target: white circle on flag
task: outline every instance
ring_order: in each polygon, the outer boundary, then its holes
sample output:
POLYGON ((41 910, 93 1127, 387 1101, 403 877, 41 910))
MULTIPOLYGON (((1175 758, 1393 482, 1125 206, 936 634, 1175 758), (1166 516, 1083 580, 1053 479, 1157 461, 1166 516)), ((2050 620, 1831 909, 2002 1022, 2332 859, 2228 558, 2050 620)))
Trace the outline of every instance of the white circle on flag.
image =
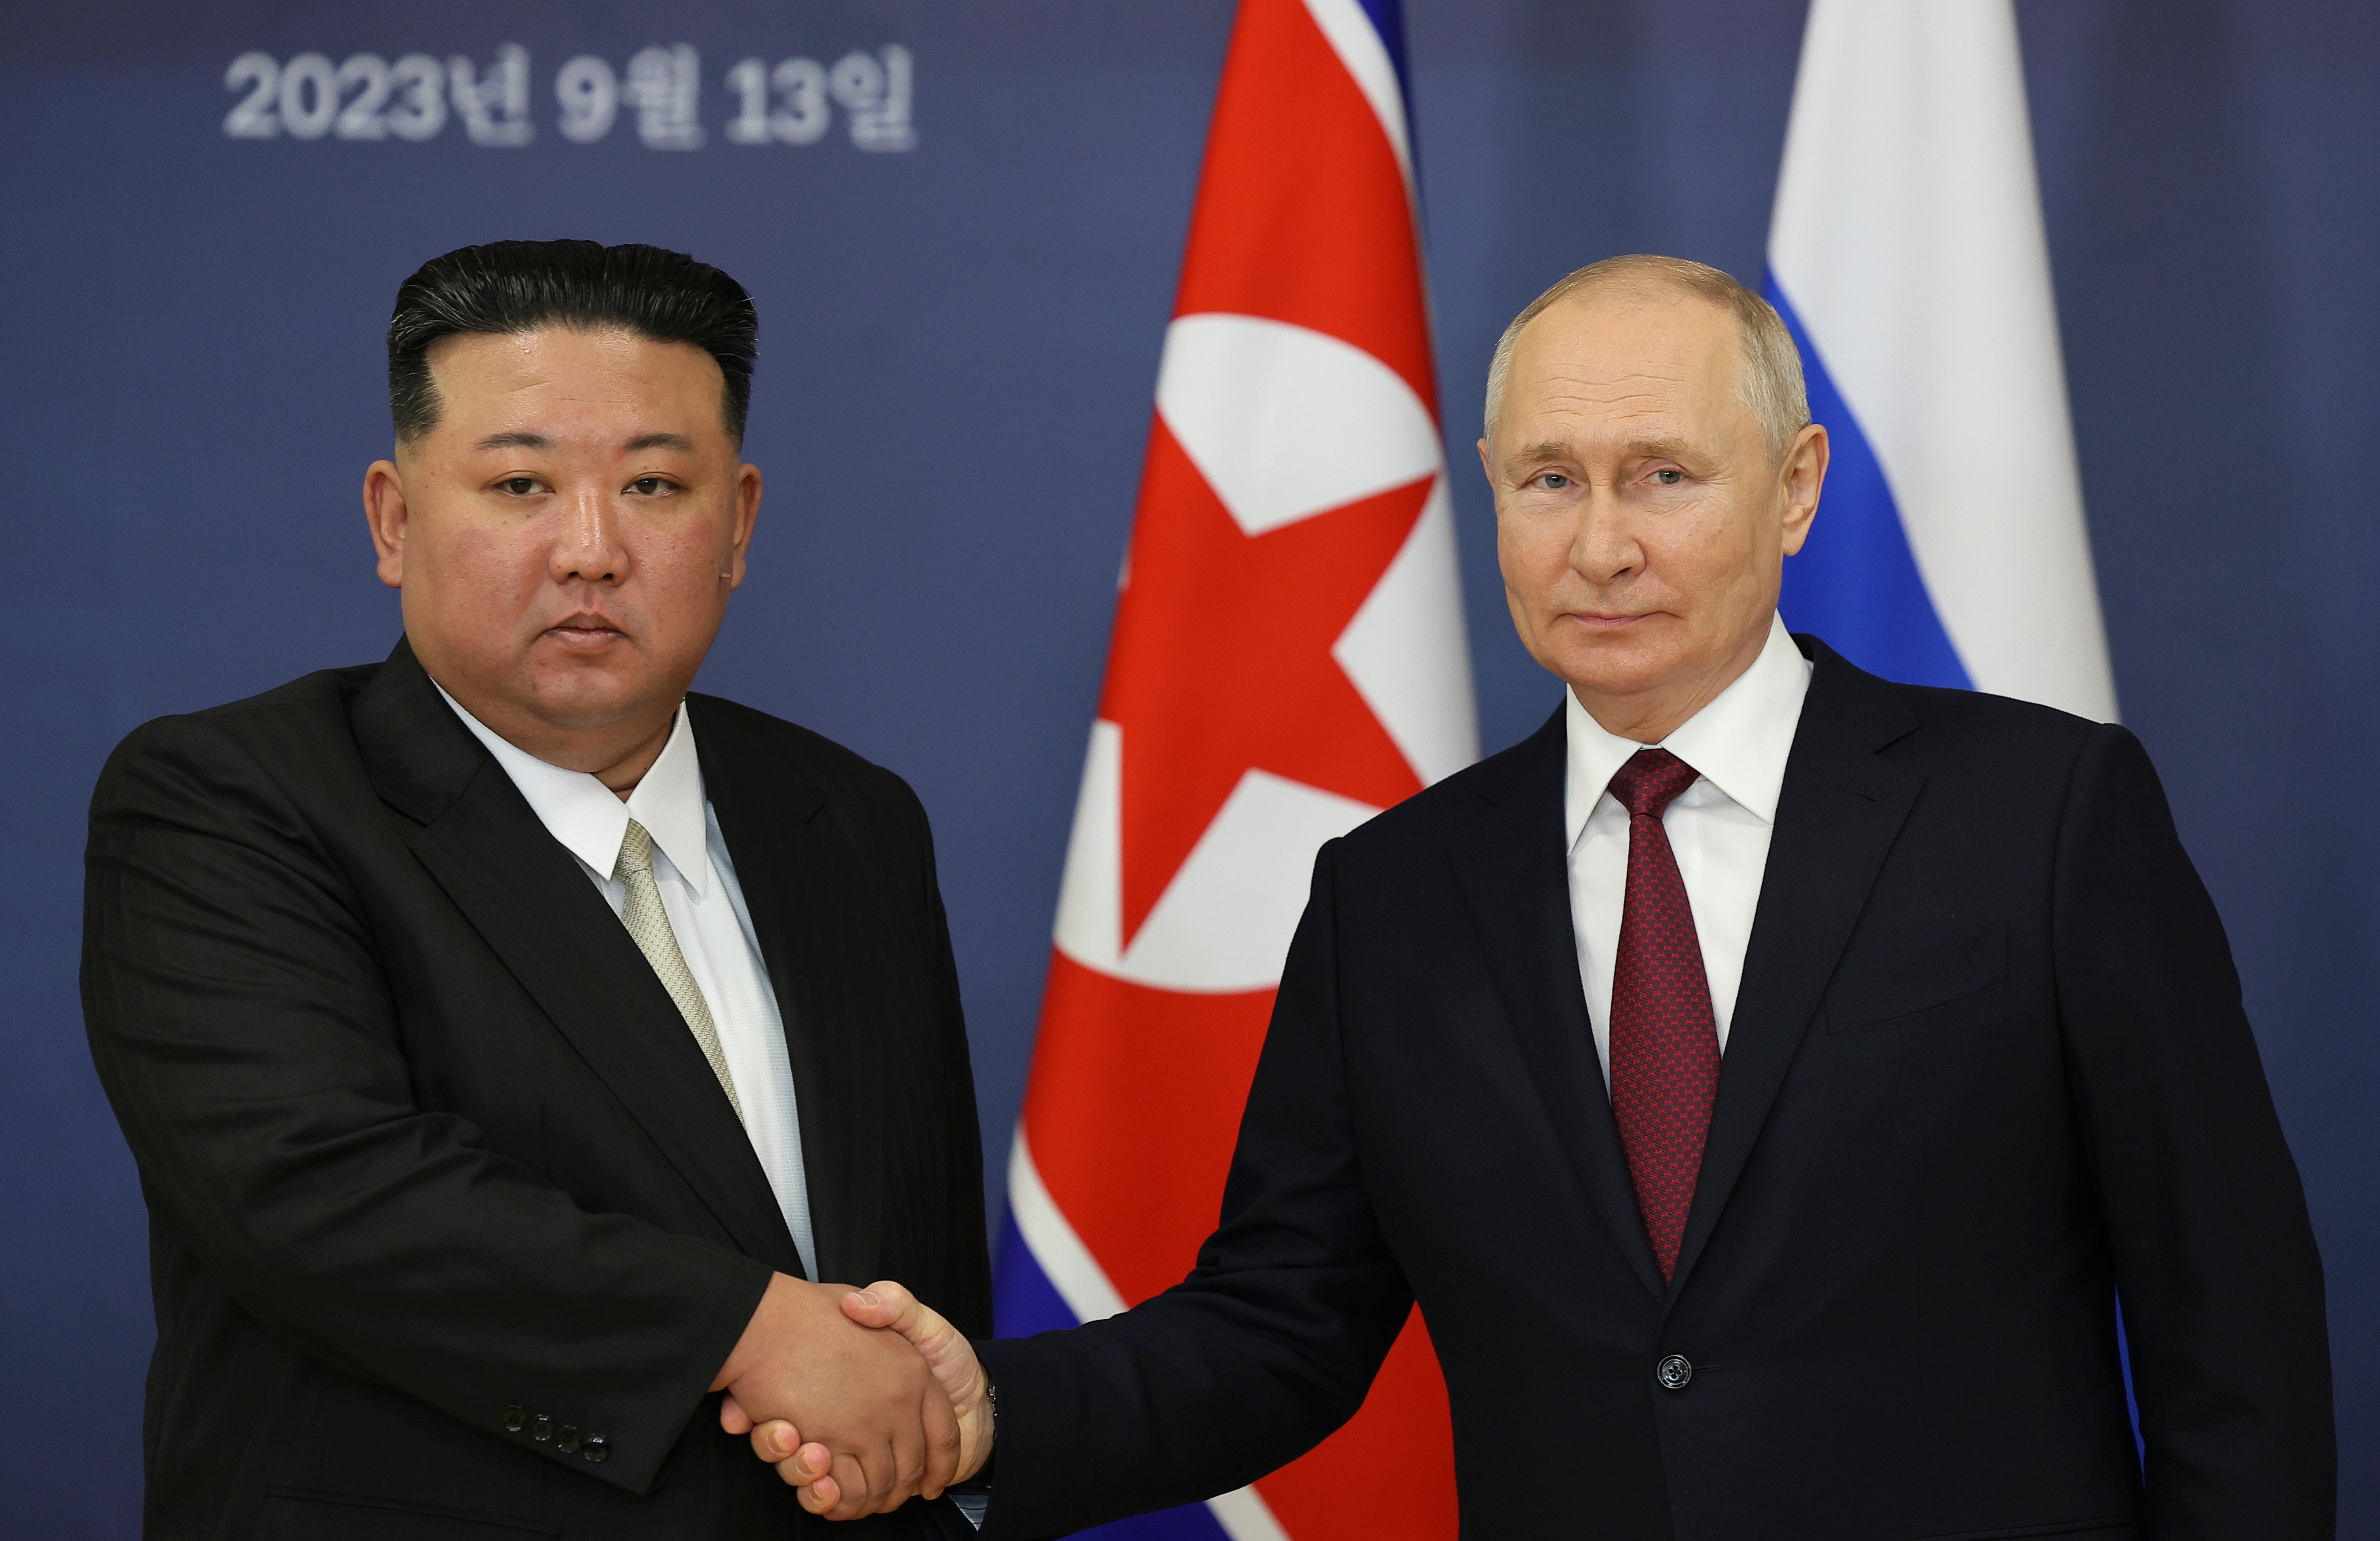
POLYGON ((1372 355, 1326 334, 1269 319, 1218 312, 1178 317, 1169 328, 1158 382, 1157 407, 1175 439, 1244 531, 1254 536, 1415 480, 1439 469, 1439 431, 1427 409, 1407 382, 1372 355))

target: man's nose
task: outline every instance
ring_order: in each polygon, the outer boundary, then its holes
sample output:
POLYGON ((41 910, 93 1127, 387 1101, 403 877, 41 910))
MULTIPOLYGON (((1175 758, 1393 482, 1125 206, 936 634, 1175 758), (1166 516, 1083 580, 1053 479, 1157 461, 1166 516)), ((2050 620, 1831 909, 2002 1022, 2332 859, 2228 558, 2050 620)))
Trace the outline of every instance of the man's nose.
POLYGON ((1580 501, 1569 556, 1570 564, 1580 576, 1598 585, 1613 581, 1643 565, 1643 551, 1633 533, 1628 511, 1611 484, 1591 485, 1580 501))
POLYGON ((552 575, 556 581, 621 582, 626 575, 627 559, 614 501, 604 489, 589 488, 578 491, 569 499, 552 552, 552 575))

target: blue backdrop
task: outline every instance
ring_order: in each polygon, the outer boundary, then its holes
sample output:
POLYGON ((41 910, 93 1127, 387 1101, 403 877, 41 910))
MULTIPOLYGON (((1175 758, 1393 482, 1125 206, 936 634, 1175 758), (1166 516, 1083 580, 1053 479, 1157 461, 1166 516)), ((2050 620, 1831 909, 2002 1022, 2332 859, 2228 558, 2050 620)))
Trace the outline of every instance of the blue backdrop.
MULTIPOLYGON (((312 668, 379 658, 398 631, 394 599, 374 582, 357 498, 362 467, 388 446, 380 336, 396 282, 426 257, 471 240, 569 235, 667 243, 723 265, 755 290, 765 326, 748 452, 770 477, 753 570, 702 685, 814 725, 909 777, 936 819, 995 1174, 1023 1083, 1064 844, 1229 3, 701 0, 670 5, 222 0, 205 7, 101 2, 14 12, 1 43, 0 419, 10 443, 0 504, 0 708, 18 770, 0 806, 10 880, 0 884, 0 1527, 14 1535, 128 1537, 137 1527, 140 1389, 149 1342, 143 1212, 132 1168, 88 1065, 75 992, 83 808, 101 758, 139 721, 250 693, 312 668)), ((2123 712, 2159 760, 2186 837, 2225 912, 2330 1269, 2348 1535, 2380 1538, 2380 1205, 2374 990, 2380 962, 2380 290, 2368 273, 2380 241, 2380 13, 2339 0, 2019 0, 2087 504, 2123 712)), ((1597 257, 1645 249, 1701 258, 1756 283, 1803 15, 1792 0, 1408 0, 1407 30, 1452 460, 1470 463, 1479 378, 1502 322, 1553 276, 1597 257)), ((1485 741, 1498 748, 1533 728, 1558 698, 1505 622, 1483 487, 1456 479, 1485 741)))

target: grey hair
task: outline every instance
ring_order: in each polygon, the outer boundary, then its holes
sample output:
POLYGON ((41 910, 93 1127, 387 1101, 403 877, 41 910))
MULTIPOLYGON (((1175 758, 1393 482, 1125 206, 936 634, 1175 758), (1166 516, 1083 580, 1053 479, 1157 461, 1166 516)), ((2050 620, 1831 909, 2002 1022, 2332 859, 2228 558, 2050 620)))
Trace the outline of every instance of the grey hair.
POLYGON ((1737 323, 1743 364, 1738 382, 1738 397, 1760 422, 1771 458, 1780 460, 1800 431, 1811 421, 1801 358, 1786 323, 1769 303, 1721 270, 1693 261, 1659 255, 1638 254, 1612 257, 1571 273, 1533 300, 1505 329, 1496 347, 1487 379, 1485 429, 1492 436, 1514 345, 1528 323, 1559 302, 1611 288, 1645 295, 1665 289, 1698 297, 1731 312, 1737 323))

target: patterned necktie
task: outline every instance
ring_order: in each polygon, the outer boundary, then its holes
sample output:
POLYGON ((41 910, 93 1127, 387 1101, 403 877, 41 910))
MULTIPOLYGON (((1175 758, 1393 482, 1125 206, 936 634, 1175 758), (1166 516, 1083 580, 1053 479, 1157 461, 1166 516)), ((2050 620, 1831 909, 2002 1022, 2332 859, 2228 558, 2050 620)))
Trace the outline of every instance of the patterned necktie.
POLYGON ((1667 805, 1697 780, 1697 771, 1664 749, 1640 750, 1610 781, 1609 792, 1630 813, 1630 841, 1623 912, 1616 954, 1609 1023, 1611 1104, 1643 1219, 1665 1283, 1672 1279, 1694 1195, 1720 1072, 1720 1058, 1708 985, 1689 900, 1661 819, 1667 805))
POLYGON ((711 1013, 683 956, 667 916, 653 871, 651 836, 642 825, 631 818, 612 875, 626 888, 622 921, 676 1005, 740 1122, 744 1115, 711 1013))

